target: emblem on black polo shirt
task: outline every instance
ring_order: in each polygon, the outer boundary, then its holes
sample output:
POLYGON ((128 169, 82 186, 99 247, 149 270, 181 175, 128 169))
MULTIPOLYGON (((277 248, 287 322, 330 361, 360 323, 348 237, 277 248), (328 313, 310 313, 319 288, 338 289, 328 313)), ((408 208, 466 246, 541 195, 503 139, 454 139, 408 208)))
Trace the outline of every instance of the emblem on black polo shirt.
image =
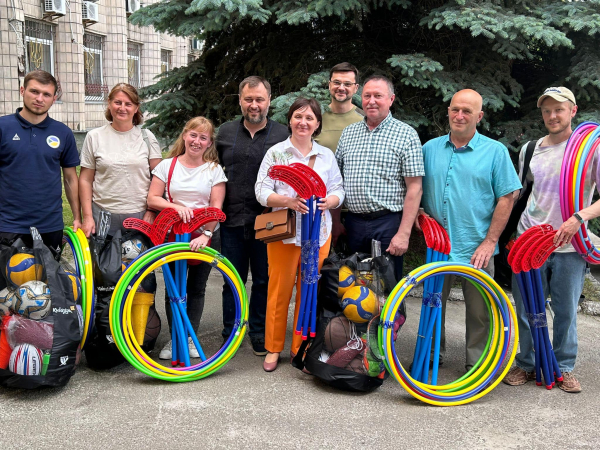
POLYGON ((46 140, 47 143, 50 147, 55 149, 59 147, 60 145, 60 140, 58 137, 51 135, 53 136, 48 136, 46 140))

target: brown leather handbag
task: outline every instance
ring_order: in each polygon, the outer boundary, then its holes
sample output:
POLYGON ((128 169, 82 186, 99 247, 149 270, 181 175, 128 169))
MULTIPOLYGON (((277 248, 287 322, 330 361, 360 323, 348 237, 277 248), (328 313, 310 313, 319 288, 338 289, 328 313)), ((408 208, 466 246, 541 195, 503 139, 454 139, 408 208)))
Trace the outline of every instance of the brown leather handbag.
MULTIPOLYGON (((288 209, 284 209, 270 212, 266 212, 268 208, 261 214, 256 217, 254 226, 255 232, 255 238, 266 243, 276 242, 294 237, 296 234, 296 216, 295 211, 288 209)), ((317 155, 313 155, 309 160, 308 167, 313 168, 317 155)))
POLYGON ((284 209, 266 213, 264 213, 256 217, 254 228, 256 238, 266 243, 274 242, 294 237, 296 234, 296 218, 295 211, 288 209, 284 209))

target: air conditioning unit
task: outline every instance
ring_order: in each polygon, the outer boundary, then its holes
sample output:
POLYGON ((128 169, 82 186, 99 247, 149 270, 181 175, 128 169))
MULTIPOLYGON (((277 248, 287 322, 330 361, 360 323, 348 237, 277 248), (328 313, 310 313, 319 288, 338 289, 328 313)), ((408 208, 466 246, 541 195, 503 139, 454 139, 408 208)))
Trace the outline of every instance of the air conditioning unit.
POLYGON ((44 0, 44 9, 45 13, 56 15, 66 15, 66 0, 44 0))
POLYGON ((202 41, 198 39, 195 38, 191 39, 191 50, 195 51, 199 51, 202 49, 203 45, 203 41, 202 41))
POLYGON ((97 23, 99 19, 98 12, 98 5, 90 1, 83 1, 82 8, 82 19, 84 23, 97 23))
POLYGON ((125 0, 126 2, 126 12, 128 15, 133 13, 140 9, 140 1, 138 0, 125 0))

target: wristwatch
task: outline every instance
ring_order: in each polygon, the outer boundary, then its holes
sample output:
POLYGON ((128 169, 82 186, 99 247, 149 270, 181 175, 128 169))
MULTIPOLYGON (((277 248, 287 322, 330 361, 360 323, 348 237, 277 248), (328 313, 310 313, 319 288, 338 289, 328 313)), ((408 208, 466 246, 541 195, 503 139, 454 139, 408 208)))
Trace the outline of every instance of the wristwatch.
POLYGON ((213 236, 213 232, 209 230, 205 230, 204 229, 203 234, 210 238, 214 237, 213 236))

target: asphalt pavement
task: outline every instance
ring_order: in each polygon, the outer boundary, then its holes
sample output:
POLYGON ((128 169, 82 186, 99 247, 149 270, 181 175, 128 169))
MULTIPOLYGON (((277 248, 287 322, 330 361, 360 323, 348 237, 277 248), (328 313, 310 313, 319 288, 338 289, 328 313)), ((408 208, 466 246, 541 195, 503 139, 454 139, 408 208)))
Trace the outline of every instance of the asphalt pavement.
MULTIPOLYGON (((532 383, 519 387, 500 385, 488 395, 468 405, 447 408, 429 406, 414 399, 391 377, 381 387, 368 395, 338 391, 289 365, 289 341, 291 337, 291 317, 288 324, 288 343, 279 367, 273 374, 262 371, 262 357, 254 356, 247 337, 235 357, 218 372, 205 379, 187 383, 172 383, 156 380, 140 373, 126 363, 112 370, 96 372, 86 368, 85 358, 65 388, 32 391, 0 389, 0 449, 37 449, 72 448, 76 449, 151 448, 203 449, 226 448, 346 449, 351 448, 395 449, 534 448, 599 448, 598 423, 600 380, 598 376, 600 331, 600 317, 578 315, 579 355, 575 372, 583 387, 581 394, 567 394, 557 388, 549 391, 532 383)), ((449 381, 462 375, 464 368, 464 303, 449 302, 446 325, 448 352, 439 376, 449 381)), ((206 349, 214 351, 221 342, 221 276, 213 272, 210 277, 200 339, 206 349)), ((408 317, 397 343, 403 364, 410 364, 417 329, 420 300, 412 297, 408 303, 408 317)), ((169 338, 165 320, 154 356, 169 338)))

